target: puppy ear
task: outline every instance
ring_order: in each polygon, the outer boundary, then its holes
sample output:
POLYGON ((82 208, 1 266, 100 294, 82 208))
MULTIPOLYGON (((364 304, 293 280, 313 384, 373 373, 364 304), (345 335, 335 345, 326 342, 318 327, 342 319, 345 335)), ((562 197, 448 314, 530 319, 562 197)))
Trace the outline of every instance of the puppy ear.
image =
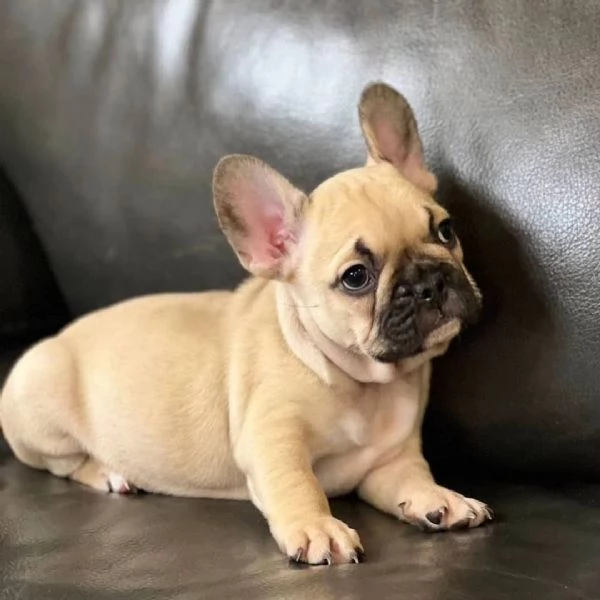
POLYGON ((293 260, 301 231, 303 208, 307 199, 306 195, 297 189, 285 178, 265 163, 254 157, 245 155, 230 155, 221 159, 215 168, 213 179, 213 194, 215 209, 220 226, 244 267, 254 275, 271 278, 285 278, 293 267, 293 260))
POLYGON ((369 85, 363 90, 358 107, 361 128, 368 148, 369 158, 368 162, 389 162, 407 179, 417 186, 429 193, 433 193, 437 187, 437 180, 425 165, 422 145, 413 111, 405 98, 393 88, 386 84, 379 82, 369 85))

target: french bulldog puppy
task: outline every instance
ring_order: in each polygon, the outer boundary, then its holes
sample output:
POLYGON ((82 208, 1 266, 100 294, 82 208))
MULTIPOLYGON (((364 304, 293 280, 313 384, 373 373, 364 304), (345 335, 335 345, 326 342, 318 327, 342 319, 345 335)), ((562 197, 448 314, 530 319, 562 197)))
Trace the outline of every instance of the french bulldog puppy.
POLYGON ((0 419, 8 444, 23 463, 104 491, 129 492, 137 488, 164 494, 213 498, 250 499, 264 515, 281 550, 295 561, 316 564, 360 562, 363 549, 357 532, 332 516, 327 498, 356 490, 363 500, 403 521, 431 531, 476 527, 493 517, 487 505, 437 485, 421 452, 421 425, 428 398, 432 359, 442 354, 464 325, 477 318, 481 295, 463 263, 463 253, 445 209, 433 200, 437 180, 426 167, 417 126, 410 105, 397 91, 380 82, 364 89, 359 104, 360 122, 368 150, 367 165, 334 175, 307 195, 258 158, 239 155, 225 156, 215 168, 213 187, 215 208, 222 230, 251 278, 235 291, 158 295, 129 300, 86 316, 26 352, 10 374, 0 401, 0 419))

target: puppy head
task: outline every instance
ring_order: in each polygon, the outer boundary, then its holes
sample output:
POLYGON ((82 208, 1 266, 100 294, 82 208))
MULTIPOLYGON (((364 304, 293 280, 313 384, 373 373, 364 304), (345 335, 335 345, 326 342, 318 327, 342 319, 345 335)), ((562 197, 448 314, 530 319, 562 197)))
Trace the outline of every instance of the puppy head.
POLYGON ((216 167, 213 182, 215 206, 220 225, 243 265, 254 275, 278 279, 286 284, 299 310, 309 314, 324 336, 343 349, 382 362, 397 362, 446 343, 479 314, 481 295, 463 263, 463 253, 447 212, 432 198, 437 182, 425 165, 418 129, 411 107, 397 91, 380 82, 365 88, 359 103, 359 118, 369 154, 365 166, 335 175, 316 188, 309 198, 258 158, 236 155, 223 158, 216 167))

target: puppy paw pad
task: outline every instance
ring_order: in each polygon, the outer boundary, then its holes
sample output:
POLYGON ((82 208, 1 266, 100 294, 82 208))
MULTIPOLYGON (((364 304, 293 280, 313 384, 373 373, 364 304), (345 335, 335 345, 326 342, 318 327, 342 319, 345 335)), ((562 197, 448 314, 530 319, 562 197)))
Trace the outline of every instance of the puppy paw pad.
POLYGON ((429 512, 425 515, 427 520, 434 525, 441 525, 443 519, 446 512, 446 507, 440 507, 439 509, 429 512))

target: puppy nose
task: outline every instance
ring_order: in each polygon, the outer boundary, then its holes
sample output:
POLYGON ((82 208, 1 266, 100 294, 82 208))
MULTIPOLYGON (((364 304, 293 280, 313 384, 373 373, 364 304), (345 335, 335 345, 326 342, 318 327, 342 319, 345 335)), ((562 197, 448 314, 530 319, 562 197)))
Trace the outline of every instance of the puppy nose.
POLYGON ((414 286, 414 294, 417 301, 424 304, 438 304, 443 298, 445 287, 444 279, 442 274, 438 272, 427 272, 423 277, 421 281, 414 286))

